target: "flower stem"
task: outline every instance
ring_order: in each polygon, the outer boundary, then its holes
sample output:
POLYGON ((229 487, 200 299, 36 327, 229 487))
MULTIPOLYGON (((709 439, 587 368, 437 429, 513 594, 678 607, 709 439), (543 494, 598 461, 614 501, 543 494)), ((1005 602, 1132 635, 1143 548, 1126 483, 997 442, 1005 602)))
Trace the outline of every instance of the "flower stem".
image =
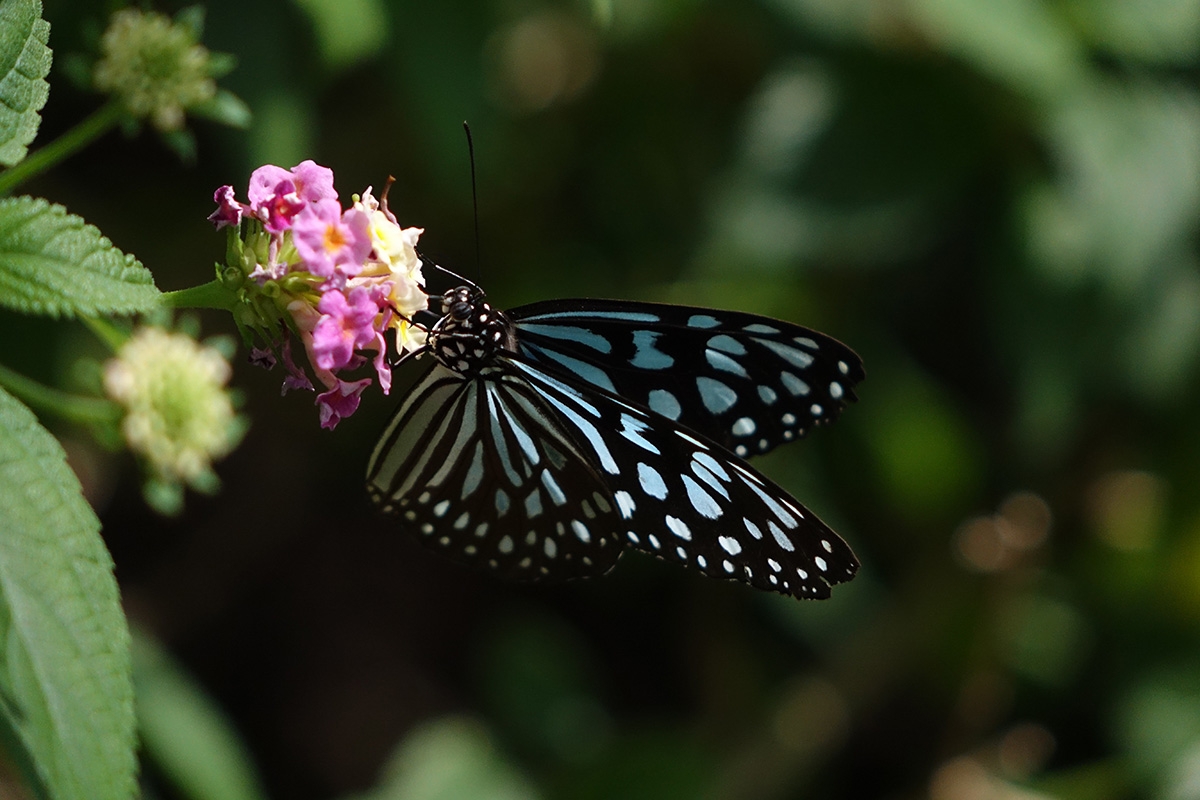
POLYGON ((219 280, 215 279, 209 283, 180 290, 172 291, 163 293, 162 300, 166 306, 176 308, 205 308, 232 311, 236 305, 236 296, 219 280))
POLYGON ((123 112, 117 104, 111 102, 101 107, 58 138, 30 154, 24 160, 0 174, 0 196, 7 195, 20 184, 57 164, 116 126, 123 112))
POLYGON ((62 418, 79 424, 112 423, 120 419, 121 413, 119 406, 106 399, 74 395, 49 387, 0 365, 0 387, 6 388, 15 396, 33 407, 56 415, 62 418))
POLYGON ((105 318, 82 316, 81 320, 101 341, 105 343, 114 354, 119 351, 121 347, 129 338, 128 332, 121 330, 105 318))

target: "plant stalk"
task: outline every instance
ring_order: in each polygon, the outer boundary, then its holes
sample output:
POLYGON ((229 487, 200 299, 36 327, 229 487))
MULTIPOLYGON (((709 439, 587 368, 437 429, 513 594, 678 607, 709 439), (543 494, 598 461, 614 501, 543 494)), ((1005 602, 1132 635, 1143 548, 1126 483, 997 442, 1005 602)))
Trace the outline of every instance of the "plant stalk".
POLYGON ((0 196, 8 195, 23 182, 38 175, 72 155, 117 125, 123 112, 117 104, 110 103, 101 107, 58 138, 27 156, 24 160, 0 174, 0 196))
POLYGON ((169 307, 177 308, 196 309, 204 308, 231 311, 236 307, 236 296, 222 284, 220 280, 215 279, 209 283, 180 290, 162 293, 162 302, 169 307))
POLYGON ((6 388, 16 397, 31 406, 72 422, 84 425, 115 422, 121 415, 120 409, 114 402, 104 399, 74 395, 46 386, 0 364, 0 387, 6 388))

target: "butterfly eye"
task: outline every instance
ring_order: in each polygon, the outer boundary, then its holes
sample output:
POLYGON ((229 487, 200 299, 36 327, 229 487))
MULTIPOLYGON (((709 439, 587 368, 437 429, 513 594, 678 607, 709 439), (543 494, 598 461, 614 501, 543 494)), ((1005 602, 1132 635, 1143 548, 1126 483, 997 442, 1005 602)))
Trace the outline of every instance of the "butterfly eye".
POLYGON ((453 304, 449 311, 450 316, 459 321, 465 320, 471 315, 471 307, 469 303, 460 301, 453 304))

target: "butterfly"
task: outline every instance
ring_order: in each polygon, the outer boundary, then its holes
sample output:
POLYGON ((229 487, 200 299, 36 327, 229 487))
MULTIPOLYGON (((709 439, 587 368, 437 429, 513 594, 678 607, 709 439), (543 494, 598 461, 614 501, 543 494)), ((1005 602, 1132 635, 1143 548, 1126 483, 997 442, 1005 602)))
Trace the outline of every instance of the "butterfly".
POLYGON ((412 356, 432 355, 432 362, 404 397, 369 460, 366 488, 374 504, 416 534, 423 544, 451 559, 518 580, 557 580, 604 574, 627 549, 640 550, 717 577, 800 598, 828 598, 832 585, 852 579, 860 564, 849 546, 809 510, 744 461, 837 419, 865 375, 859 357, 831 337, 793 324, 747 313, 630 301, 570 299, 537 302, 504 312, 492 307, 480 287, 424 259, 425 274, 440 273, 459 283, 441 296, 441 314, 428 329, 427 343, 412 356))

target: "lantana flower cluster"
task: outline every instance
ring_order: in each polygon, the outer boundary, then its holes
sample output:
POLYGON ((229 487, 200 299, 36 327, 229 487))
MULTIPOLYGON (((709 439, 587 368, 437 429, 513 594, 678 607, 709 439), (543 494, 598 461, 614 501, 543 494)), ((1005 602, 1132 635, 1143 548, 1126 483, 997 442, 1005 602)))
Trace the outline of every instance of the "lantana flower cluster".
POLYGON ((205 493, 214 493, 220 484, 211 464, 236 448, 247 428, 246 420, 236 413, 234 400, 227 385, 231 375, 230 363, 215 343, 201 343, 185 333, 147 326, 139 328, 104 366, 103 383, 106 394, 123 408, 121 432, 130 450, 142 458, 149 476, 143 492, 150 505, 166 515, 178 513, 183 503, 183 484, 205 493))
POLYGON ((339 201, 332 170, 307 160, 288 170, 271 164, 256 169, 250 179, 247 204, 237 200, 232 186, 221 186, 213 196, 219 207, 209 218, 218 228, 229 227, 230 235, 226 265, 218 270, 222 282, 238 294, 234 315, 244 333, 256 333, 262 345, 252 350, 252 360, 268 368, 281 360, 287 372, 282 389, 314 389, 313 376, 323 388, 316 400, 322 427, 331 429, 357 409, 362 392, 374 381, 371 377, 351 377, 369 363, 384 395, 390 391, 391 377, 386 333, 393 331, 397 351, 413 350, 424 344, 425 329, 412 323, 413 315, 428 307, 417 244, 422 228, 402 228, 387 207, 386 192, 377 200, 369 187, 345 209, 339 201), (308 369, 302 368, 295 358, 295 343, 303 348, 308 369))
POLYGON ((129 114, 138 119, 148 118, 160 131, 177 131, 183 127, 186 110, 209 104, 217 95, 217 86, 213 78, 216 69, 210 52, 198 42, 199 32, 194 26, 172 20, 161 14, 133 9, 123 9, 114 15, 100 42, 102 56, 95 66, 93 80, 96 90, 114 95, 129 114))

